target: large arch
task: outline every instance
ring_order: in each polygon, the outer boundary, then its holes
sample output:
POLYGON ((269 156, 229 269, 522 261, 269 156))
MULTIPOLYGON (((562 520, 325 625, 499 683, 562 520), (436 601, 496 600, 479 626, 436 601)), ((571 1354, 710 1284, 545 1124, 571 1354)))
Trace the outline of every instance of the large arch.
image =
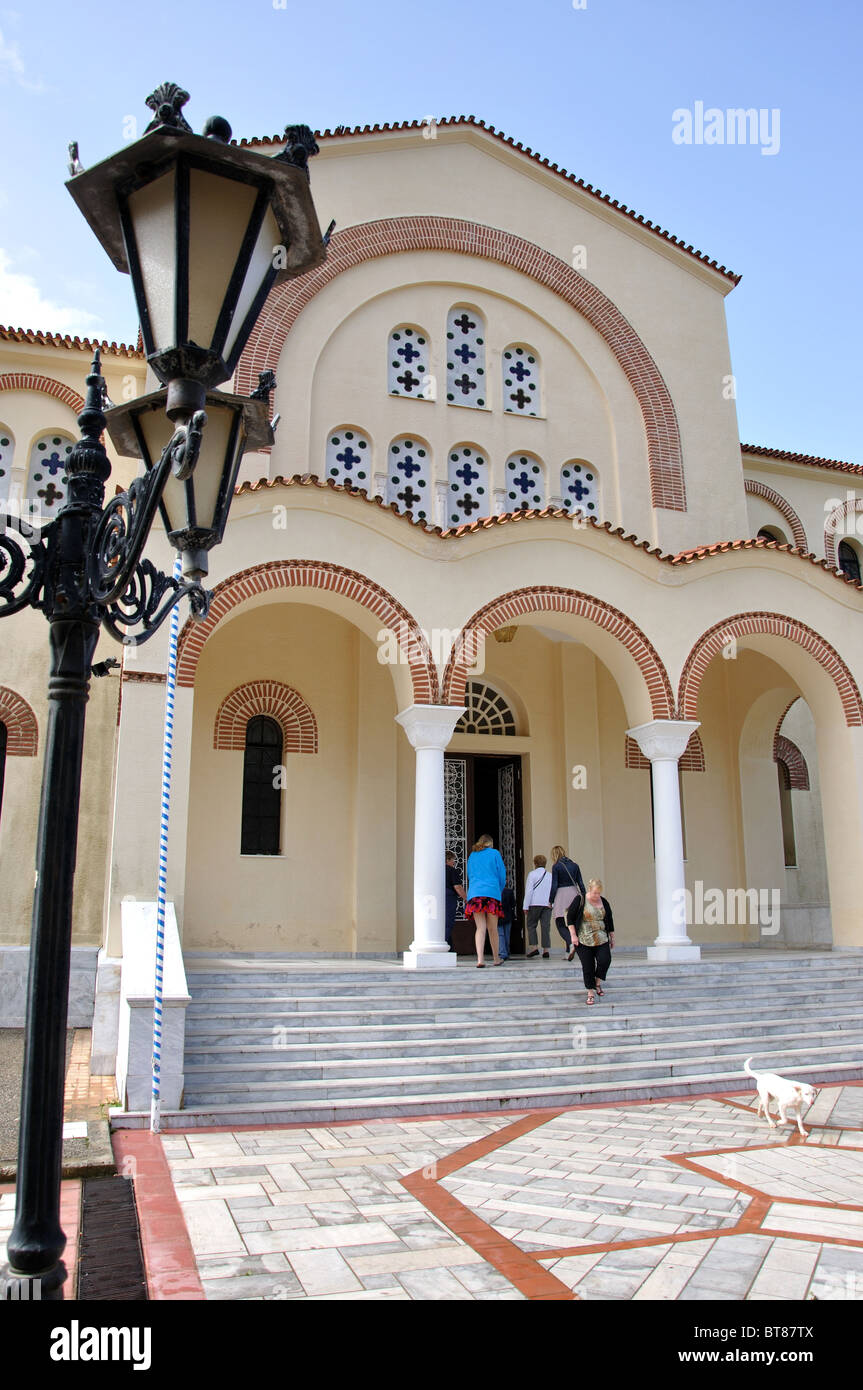
POLYGON ((774 506, 789 524, 794 539, 794 543, 800 550, 809 551, 804 527, 797 513, 788 501, 774 489, 757 479, 746 479, 744 483, 745 493, 760 497, 774 506))
POLYGON ((781 637, 798 645, 810 653, 834 683, 842 703, 848 727, 863 726, 863 704, 857 684, 846 664, 829 642, 814 630, 798 620, 771 612, 750 612, 736 615, 714 625, 697 640, 687 657, 680 680, 678 704, 679 719, 697 719, 698 700, 703 676, 709 664, 720 651, 740 638, 756 634, 767 634, 781 637))
POLYGON ((360 573, 331 563, 305 560, 269 561, 237 573, 215 587, 208 617, 200 622, 188 619, 181 633, 178 648, 177 679, 180 686, 193 686, 197 664, 207 639, 234 608, 257 595, 269 591, 299 587, 327 590, 353 601, 370 611, 397 640, 400 657, 409 670, 413 702, 417 704, 436 704, 439 698, 439 685, 436 667, 425 635, 411 614, 388 592, 360 573))
POLYGON ((510 592, 488 603, 469 619, 451 653, 442 683, 443 703, 461 705, 468 670, 476 656, 479 644, 485 635, 528 614, 544 612, 570 614, 593 623, 619 641, 636 664, 643 678, 650 704, 652 718, 669 720, 674 714, 674 698, 670 681, 659 654, 639 627, 623 613, 598 598, 571 589, 548 586, 537 586, 510 592))
POLYGON ((77 392, 63 383, 43 375, 25 372, 0 374, 0 391, 17 390, 29 390, 41 392, 59 400, 72 409, 76 414, 80 414, 84 407, 84 398, 77 392))
POLYGON ((498 262, 519 271, 551 290, 578 312, 593 326, 613 353, 638 399, 646 434, 653 506, 682 512, 687 510, 681 442, 673 401, 658 366, 634 328, 606 295, 561 259, 525 239, 499 229, 459 219, 434 216, 412 216, 359 224, 335 234, 329 244, 327 260, 311 273, 281 285, 271 293, 238 365, 235 388, 239 394, 250 395, 259 373, 271 367, 301 311, 317 293, 342 272, 373 259, 409 251, 452 251, 498 262))
POLYGON ((6 756, 20 756, 31 757, 36 756, 38 748, 38 726, 35 714, 30 705, 16 692, 6 687, 0 686, 0 721, 6 726, 7 732, 6 756))

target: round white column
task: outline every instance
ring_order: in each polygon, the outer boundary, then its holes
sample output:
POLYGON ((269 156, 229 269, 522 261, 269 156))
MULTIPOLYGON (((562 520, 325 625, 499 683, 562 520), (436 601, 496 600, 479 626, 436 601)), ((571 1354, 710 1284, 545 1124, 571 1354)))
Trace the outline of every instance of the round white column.
POLYGON ((414 865, 414 938, 409 950, 403 953, 405 969, 456 968, 457 960, 455 953, 449 951, 445 937, 445 868, 444 751, 449 743, 456 724, 465 707, 414 705, 396 716, 416 752, 414 865))
POLYGON ((650 762, 653 791, 655 868, 658 933, 654 946, 647 949, 647 960, 658 962, 700 960, 700 949, 687 935, 686 917, 680 906, 686 902, 682 828, 678 774, 678 764, 692 733, 699 725, 697 721, 658 720, 627 731, 650 762))

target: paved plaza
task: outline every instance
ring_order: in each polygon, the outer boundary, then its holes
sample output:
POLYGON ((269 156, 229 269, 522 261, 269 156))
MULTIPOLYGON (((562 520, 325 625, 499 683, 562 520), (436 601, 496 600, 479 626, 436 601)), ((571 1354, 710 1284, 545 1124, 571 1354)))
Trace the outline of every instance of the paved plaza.
MULTIPOLYGON (((805 1120, 806 1141, 790 1126, 772 1131, 754 1112, 755 1093, 500 1114, 369 1120, 335 1125, 196 1130, 158 1135, 128 1129, 112 1135, 118 1173, 133 1177, 150 1299, 235 1300, 719 1300, 863 1300, 863 1082, 823 1087, 805 1120)), ((63 1182, 69 1296, 73 1297, 81 1183, 63 1182)), ((14 1216, 14 1189, 0 1185, 0 1259, 14 1216)), ((67 1108, 81 1082, 70 1075, 67 1108)))
POLYGON ((771 1131, 754 1113, 754 1094, 489 1116, 355 1122, 337 1126, 198 1131, 161 1136, 127 1130, 113 1136, 120 1170, 135 1173, 152 1297, 176 1296, 176 1279, 185 1280, 185 1296, 213 1299, 452 1300, 863 1300, 863 1084, 823 1087, 806 1120, 807 1141, 788 1128, 771 1131), (151 1221, 147 1214, 148 1186, 162 1185, 151 1221), (183 1214, 185 1230, 167 1220, 172 1197, 183 1214))

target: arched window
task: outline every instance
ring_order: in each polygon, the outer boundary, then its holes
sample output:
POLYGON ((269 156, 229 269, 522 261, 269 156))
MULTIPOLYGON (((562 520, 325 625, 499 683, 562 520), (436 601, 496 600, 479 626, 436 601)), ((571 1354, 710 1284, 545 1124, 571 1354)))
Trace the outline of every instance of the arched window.
POLYGON ((839 568, 845 576, 860 584, 861 581, 861 569, 859 557, 854 548, 848 541, 841 541, 838 546, 837 559, 839 568))
POLYGON ((2 808, 7 742, 7 731, 5 723, 0 722, 0 815, 2 815, 2 808))
POLYGON ((457 446, 450 451, 448 466, 448 480, 449 486, 447 519, 449 525, 456 526, 480 517, 485 517, 491 514, 488 478, 488 463, 484 454, 474 446, 465 444, 457 446))
POLYGON ((67 479, 65 470, 67 458, 74 445, 74 439, 60 431, 50 431, 40 436, 33 444, 30 455, 27 489, 27 496, 32 506, 38 503, 38 514, 42 522, 53 519, 65 501, 67 479))
POLYGON ((11 432, 4 425, 0 424, 0 502, 9 498, 12 474, 12 465, 14 453, 14 439, 11 432))
POLYGON ((784 862, 786 867, 796 867, 797 861, 792 802, 791 795, 792 780, 788 766, 783 760, 777 759, 781 819, 784 853, 784 862))
POLYGON ((251 855, 278 855, 280 851, 281 768, 283 751, 283 737, 281 728, 277 721, 266 716, 256 716, 249 720, 246 731, 243 777, 241 853, 251 855))
POLYGON ((776 542, 784 545, 789 543, 786 536, 778 527, 772 526, 765 526, 760 528, 757 534, 757 538, 762 540, 776 542))
POLYGON ((387 504, 395 503, 399 511, 410 512, 417 520, 428 521, 431 510, 430 467, 431 457, 429 445, 413 436, 400 436, 391 442, 388 452, 388 469, 386 495, 387 504))
POLYGON ((506 491, 506 511, 511 512, 545 507, 546 501, 544 471, 541 463, 534 455, 518 452, 508 458, 505 467, 506 491))
POLYGON ((455 727, 454 733, 516 736, 515 718, 512 709, 504 698, 490 686, 481 681, 467 680, 464 701, 466 708, 455 727))
POLYGON ((368 491, 371 474, 371 446, 366 434, 353 427, 341 427, 332 432, 327 440, 326 461, 326 478, 338 484, 347 484, 368 491))
POLYGON ((526 346, 513 344, 506 348, 502 354, 503 398, 505 412, 531 416, 536 416, 540 413, 539 360, 534 350, 526 346))
POLYGON ((564 510, 578 512, 588 516, 598 516, 599 491, 596 470, 583 460, 573 460, 561 467, 561 493, 564 510))
POLYGON ((402 325, 390 333, 388 344, 388 392, 392 395, 423 399, 432 399, 429 388, 429 347, 427 334, 417 327, 402 325))
POLYGON ((487 406, 487 390, 485 378, 485 326, 483 316, 472 306, 458 305, 449 310, 447 322, 447 403, 482 408, 487 406))

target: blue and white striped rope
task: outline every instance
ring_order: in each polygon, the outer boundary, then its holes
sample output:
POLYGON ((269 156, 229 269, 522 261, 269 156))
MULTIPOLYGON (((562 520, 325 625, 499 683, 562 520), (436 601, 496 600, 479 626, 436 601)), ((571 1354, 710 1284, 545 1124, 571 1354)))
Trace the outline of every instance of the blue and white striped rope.
MULTIPOLYGON (((170 616, 168 669, 167 673, 162 765, 161 804, 158 871, 153 1034, 151 1115, 150 1128, 155 1134, 160 1131, 162 1014, 163 1008, 163 982, 168 840, 171 786, 173 732, 179 622, 179 605, 175 605, 170 616)), ((172 577, 180 580, 182 560, 178 552, 172 577)))

